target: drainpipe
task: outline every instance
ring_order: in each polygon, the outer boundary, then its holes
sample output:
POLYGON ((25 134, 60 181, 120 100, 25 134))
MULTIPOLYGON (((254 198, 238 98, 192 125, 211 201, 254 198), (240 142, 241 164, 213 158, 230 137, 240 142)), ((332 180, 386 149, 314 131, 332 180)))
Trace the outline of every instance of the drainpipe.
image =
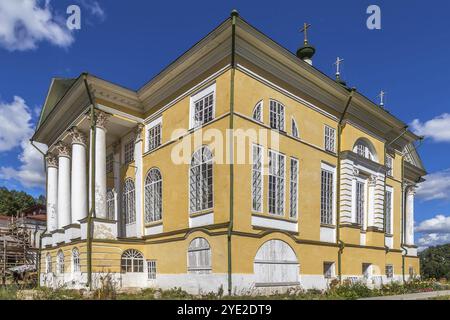
MULTIPOLYGON (((42 235, 46 233, 47 231, 47 227, 46 227, 39 237, 39 244, 38 253, 36 258, 37 262, 37 286, 40 287, 41 264, 42 241, 42 235)), ((43 155, 44 172, 45 171, 47 170, 45 157, 46 154, 34 144, 34 141, 30 139, 30 143, 37 151, 43 155)), ((47 198, 47 189, 46 187, 46 200, 47 198)))
POLYGON ((341 160, 341 137, 344 126, 342 124, 344 119, 353 97, 356 88, 351 88, 346 105, 338 123, 338 128, 337 139, 338 137, 337 146, 337 193, 336 197, 337 209, 336 208, 337 216, 337 220, 336 227, 337 235, 336 240, 339 247, 338 254, 338 274, 339 282, 342 282, 342 254, 345 246, 344 242, 340 240, 340 182, 341 160))
POLYGON ((232 254, 231 239, 233 230, 234 214, 234 143, 234 121, 233 117, 234 111, 234 89, 235 67, 236 62, 235 59, 236 33, 236 20, 239 14, 236 10, 231 11, 232 34, 231 39, 232 43, 231 54, 231 67, 230 90, 230 119, 229 123, 230 131, 229 137, 230 167, 229 165, 230 173, 230 197, 229 201, 230 211, 230 220, 228 228, 227 238, 228 250, 228 295, 232 295, 232 254))
POLYGON ((87 93, 90 101, 91 137, 90 145, 91 147, 91 157, 90 161, 91 165, 91 207, 88 213, 87 222, 87 235, 86 239, 87 249, 87 284, 90 290, 92 290, 92 219, 95 214, 95 161, 96 127, 95 105, 88 85, 87 78, 88 73, 83 73, 84 82, 87 93))

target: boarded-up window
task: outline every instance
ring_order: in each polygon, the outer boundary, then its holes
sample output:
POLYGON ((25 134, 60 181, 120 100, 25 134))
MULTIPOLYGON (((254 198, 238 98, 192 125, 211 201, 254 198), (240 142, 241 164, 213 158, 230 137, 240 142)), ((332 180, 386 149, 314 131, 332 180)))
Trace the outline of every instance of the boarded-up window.
POLYGON ((195 274, 206 274, 211 273, 211 249, 209 244, 207 240, 203 238, 195 238, 190 244, 188 250, 188 273, 195 274))
POLYGON ((255 257, 254 264, 254 271, 256 283, 255 286, 276 286, 299 285, 299 264, 295 253, 291 247, 286 243, 280 240, 269 240, 260 247, 255 257))

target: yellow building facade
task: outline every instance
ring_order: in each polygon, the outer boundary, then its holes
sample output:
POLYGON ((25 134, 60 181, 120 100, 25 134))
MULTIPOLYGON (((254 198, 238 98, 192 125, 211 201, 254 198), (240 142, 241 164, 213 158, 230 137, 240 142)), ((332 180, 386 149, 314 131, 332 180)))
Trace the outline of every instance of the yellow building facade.
POLYGON ((119 287, 180 287, 193 293, 224 290, 234 294, 262 289, 296 287, 325 289, 333 279, 346 279, 377 285, 391 281, 407 280, 420 272, 414 237, 414 189, 426 173, 413 145, 419 139, 402 122, 357 92, 326 76, 312 66, 309 59, 302 60, 277 44, 234 14, 139 90, 133 91, 85 73, 74 79, 53 79, 33 140, 46 145, 48 230, 42 240, 40 279, 42 285, 82 287, 90 284, 95 287, 107 276, 119 287))

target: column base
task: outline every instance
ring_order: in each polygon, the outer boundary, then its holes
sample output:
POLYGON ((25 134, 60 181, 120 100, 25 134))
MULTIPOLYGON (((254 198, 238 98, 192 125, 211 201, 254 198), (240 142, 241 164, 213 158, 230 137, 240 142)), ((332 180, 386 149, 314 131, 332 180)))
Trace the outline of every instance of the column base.
MULTIPOLYGON (((92 229, 93 239, 116 239, 118 234, 117 233, 118 229, 116 220, 111 220, 96 218, 92 218, 92 229)), ((87 218, 80 220, 81 230, 81 239, 84 240, 87 238, 87 218)))

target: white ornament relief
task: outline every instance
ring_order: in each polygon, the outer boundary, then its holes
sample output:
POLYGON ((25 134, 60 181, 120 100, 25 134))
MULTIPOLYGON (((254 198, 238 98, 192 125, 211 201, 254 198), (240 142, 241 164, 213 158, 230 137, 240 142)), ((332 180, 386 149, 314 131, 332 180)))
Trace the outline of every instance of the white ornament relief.
POLYGON ((360 173, 359 169, 355 167, 353 169, 353 174, 354 178, 358 177, 360 173))
POLYGON ((71 148, 68 144, 61 141, 55 146, 56 150, 59 157, 70 157, 71 155, 71 148))
POLYGON ((78 129, 77 127, 73 127, 70 131, 70 132, 72 139, 72 144, 81 144, 84 146, 86 146, 87 142, 87 138, 85 134, 78 129))
POLYGON ((375 175, 371 175, 368 180, 368 185, 373 187, 376 186, 377 178, 375 175))
POLYGON ((58 168, 58 160, 56 156, 54 154, 48 153, 46 156, 47 167, 51 167, 58 168))

